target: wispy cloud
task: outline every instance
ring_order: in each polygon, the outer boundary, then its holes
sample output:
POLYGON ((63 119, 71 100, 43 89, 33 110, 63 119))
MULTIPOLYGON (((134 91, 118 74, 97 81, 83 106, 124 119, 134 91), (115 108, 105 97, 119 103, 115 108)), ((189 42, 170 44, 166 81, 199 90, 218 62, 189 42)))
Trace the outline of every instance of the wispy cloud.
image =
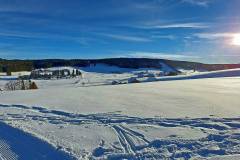
POLYGON ((240 58, 239 55, 240 54, 228 54, 222 55, 216 54, 212 54, 208 56, 211 57, 215 57, 213 58, 220 57, 233 57, 240 58))
POLYGON ((208 23, 203 23, 197 22, 195 23, 177 23, 165 24, 153 25, 137 26, 136 27, 136 28, 149 29, 170 29, 183 28, 196 29, 200 29, 209 28, 210 26, 210 24, 208 23))
POLYGON ((155 58, 172 59, 180 60, 189 59, 197 59, 201 57, 197 56, 188 54, 190 53, 186 54, 173 53, 157 52, 131 52, 126 56, 130 57, 143 58, 155 58))
POLYGON ((0 37, 9 37, 14 38, 31 39, 51 39, 56 40, 69 41, 73 41, 78 43, 82 45, 88 45, 89 38, 77 36, 63 35, 57 34, 45 33, 41 33, 25 32, 17 31, 13 32, 9 31, 0 31, 0 37))
POLYGON ((1 36, 8 37, 23 38, 42 38, 42 36, 38 34, 36 35, 37 34, 33 34, 25 32, 14 32, 4 31, 2 32, 1 30, 0 35, 1 36))
POLYGON ((234 33, 226 32, 224 33, 198 33, 194 34, 194 36, 199 38, 206 39, 214 40, 222 38, 230 38, 235 37, 233 36, 240 33, 234 33))
POLYGON ((166 39, 173 40, 177 38, 175 35, 153 35, 152 38, 159 39, 166 39))
POLYGON ((182 0, 183 3, 189 3, 193 5, 196 5, 206 7, 212 2, 214 1, 212 0, 182 0))
POLYGON ((114 34, 100 34, 100 35, 114 39, 119 40, 125 41, 138 42, 148 42, 153 41, 149 38, 142 37, 136 36, 122 35, 114 34))

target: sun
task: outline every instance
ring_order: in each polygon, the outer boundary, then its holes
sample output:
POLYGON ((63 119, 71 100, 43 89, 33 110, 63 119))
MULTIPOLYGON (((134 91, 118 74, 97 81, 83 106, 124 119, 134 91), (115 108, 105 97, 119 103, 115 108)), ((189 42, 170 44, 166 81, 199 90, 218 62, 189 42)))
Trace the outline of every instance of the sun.
POLYGON ((235 34, 233 37, 232 44, 238 46, 240 46, 240 34, 235 34))

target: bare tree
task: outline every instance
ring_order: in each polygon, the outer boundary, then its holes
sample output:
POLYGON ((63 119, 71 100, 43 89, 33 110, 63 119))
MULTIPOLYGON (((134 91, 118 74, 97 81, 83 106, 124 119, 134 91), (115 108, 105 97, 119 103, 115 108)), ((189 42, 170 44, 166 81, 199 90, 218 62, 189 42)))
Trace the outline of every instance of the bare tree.
POLYGON ((12 80, 7 83, 5 85, 4 89, 7 90, 11 91, 18 90, 23 90, 34 89, 38 89, 38 88, 35 82, 31 82, 29 79, 29 81, 21 80, 12 80))

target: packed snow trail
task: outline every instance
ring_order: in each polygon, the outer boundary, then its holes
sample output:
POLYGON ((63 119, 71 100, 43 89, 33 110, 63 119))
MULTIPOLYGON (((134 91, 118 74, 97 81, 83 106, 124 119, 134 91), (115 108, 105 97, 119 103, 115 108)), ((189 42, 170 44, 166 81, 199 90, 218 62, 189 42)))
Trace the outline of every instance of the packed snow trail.
POLYGON ((29 159, 40 160, 58 160, 62 159, 67 160, 73 160, 74 158, 70 156, 66 153, 55 148, 49 144, 37 138, 18 129, 12 127, 4 123, 0 122, 0 159, 3 160, 25 160, 29 159))
MULTIPOLYGON (((59 126, 69 126, 80 127, 85 124, 105 127, 106 129, 110 127, 118 139, 119 143, 114 143, 106 147, 104 137, 98 147, 96 145, 94 150, 89 152, 86 158, 103 159, 142 159, 146 158, 155 159, 174 159, 181 158, 186 159, 195 158, 199 158, 228 155, 235 155, 240 154, 240 118, 170 118, 145 118, 128 116, 117 113, 81 114, 71 113, 63 111, 46 109, 47 108, 32 106, 32 107, 21 105, 0 105, 1 112, 8 109, 20 111, 21 109, 21 113, 6 113, 1 116, 1 120, 7 123, 12 124, 16 123, 20 124, 25 122, 30 123, 35 122, 49 124, 59 126), (173 128, 189 130, 189 131, 194 130, 205 135, 198 138, 182 138, 173 134, 165 138, 160 138, 154 137, 150 138, 146 136, 150 129, 166 129, 168 128, 173 128)), ((28 134, 19 134, 24 136, 17 139, 21 140, 27 138, 34 139, 31 137, 25 136, 28 134)), ((3 137, 4 140, 17 136, 13 134, 9 137, 3 137)), ((13 149, 13 153, 8 155, 13 156, 18 150, 13 149)), ((64 143, 60 144, 63 148, 67 148, 64 143)), ((35 141, 23 140, 26 142, 33 143, 35 141)), ((29 150, 34 155, 35 151, 31 148, 33 150, 29 150)), ((25 147, 32 146, 33 144, 25 145, 25 147)), ((42 145, 42 143, 37 142, 36 144, 42 145)), ((48 153, 49 150, 46 151, 41 153, 48 153)), ((22 155, 20 151, 17 155, 22 155)), ((5 131, 6 125, 3 125, 5 131)), ((5 136, 2 133, 0 137, 5 136)), ((46 155, 50 157, 55 155, 46 155)), ((18 129, 17 132, 21 132, 18 129)))

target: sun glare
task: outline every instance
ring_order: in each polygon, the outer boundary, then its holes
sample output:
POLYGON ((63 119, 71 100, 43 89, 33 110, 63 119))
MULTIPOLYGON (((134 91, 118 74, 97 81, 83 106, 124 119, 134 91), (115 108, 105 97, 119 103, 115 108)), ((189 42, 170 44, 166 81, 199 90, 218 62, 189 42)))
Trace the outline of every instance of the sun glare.
POLYGON ((235 34, 233 37, 233 39, 232 44, 235 45, 240 46, 240 34, 235 34))

